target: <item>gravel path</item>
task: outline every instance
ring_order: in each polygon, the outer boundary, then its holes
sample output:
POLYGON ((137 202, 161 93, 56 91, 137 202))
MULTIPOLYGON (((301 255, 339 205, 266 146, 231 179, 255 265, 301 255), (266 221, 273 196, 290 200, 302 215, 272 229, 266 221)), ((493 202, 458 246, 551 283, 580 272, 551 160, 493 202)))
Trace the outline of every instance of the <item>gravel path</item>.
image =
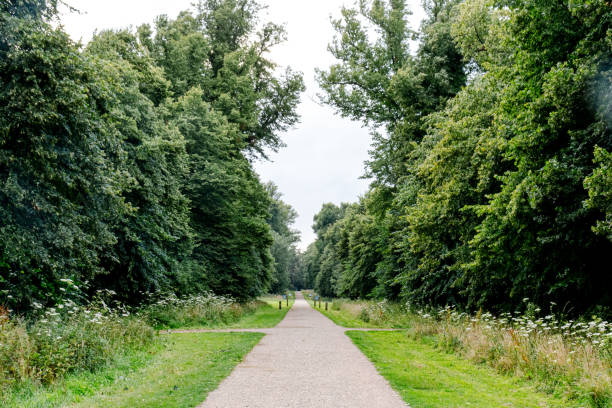
POLYGON ((310 407, 393 408, 408 407, 382 376, 378 374, 374 366, 359 350, 344 333, 346 329, 338 326, 320 313, 312 309, 299 293, 296 301, 282 322, 272 329, 247 330, 267 333, 260 342, 221 384, 218 389, 212 392, 200 407, 211 408, 297 408, 310 407))

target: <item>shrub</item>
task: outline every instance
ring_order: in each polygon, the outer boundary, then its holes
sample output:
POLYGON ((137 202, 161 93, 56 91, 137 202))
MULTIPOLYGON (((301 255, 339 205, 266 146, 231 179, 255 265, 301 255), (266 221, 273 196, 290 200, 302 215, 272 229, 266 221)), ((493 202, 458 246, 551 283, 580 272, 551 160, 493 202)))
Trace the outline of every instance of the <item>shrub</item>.
POLYGON ((168 295, 161 298, 157 301, 141 309, 139 315, 157 329, 166 328, 173 328, 198 325, 203 326, 209 326, 215 324, 227 324, 236 321, 243 315, 253 313, 256 309, 259 302, 239 303, 230 298, 209 293, 182 298, 173 295, 168 295))
POLYGON ((525 315, 507 314, 496 317, 488 313, 479 313, 473 317, 448 307, 432 312, 417 311, 412 315, 416 326, 421 327, 419 334, 435 335, 439 346, 447 351, 456 352, 477 363, 485 363, 505 374, 534 378, 551 392, 560 391, 570 398, 589 402, 592 407, 609 407, 612 399, 612 324, 600 319, 562 322, 552 314, 538 318, 536 309, 525 315))
POLYGON ((365 309, 365 308, 361 310, 359 317, 362 321, 367 322, 365 323, 370 322, 370 315, 367 309, 365 309))
POLYGON ((155 332, 147 323, 122 308, 112 309, 101 303, 93 303, 86 307, 77 305, 71 301, 67 301, 40 312, 38 316, 28 321, 21 318, 9 318, 5 310, 0 318, 0 390, 4 394, 9 387, 28 381, 43 384, 48 384, 71 372, 82 370, 93 371, 113 362, 120 354, 150 345, 155 340, 155 332))

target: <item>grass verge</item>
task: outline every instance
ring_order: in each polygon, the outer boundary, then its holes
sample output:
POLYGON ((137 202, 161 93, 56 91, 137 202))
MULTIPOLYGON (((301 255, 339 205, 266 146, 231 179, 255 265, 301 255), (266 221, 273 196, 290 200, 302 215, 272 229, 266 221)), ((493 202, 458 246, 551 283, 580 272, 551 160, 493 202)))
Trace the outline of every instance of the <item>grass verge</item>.
POLYGON ((496 317, 489 313, 467 314, 448 307, 438 309, 416 310, 407 305, 383 301, 352 301, 335 299, 327 311, 318 309, 336 323, 346 327, 405 327, 413 339, 432 345, 442 353, 451 353, 476 366, 487 366, 503 376, 510 376, 530 384, 550 395, 558 395, 574 403, 573 407, 612 408, 612 324, 594 317, 590 320, 563 320, 552 313, 554 304, 551 304, 551 313, 541 318, 538 314, 541 310, 528 305, 526 314, 506 313, 496 317))
POLYGON ((243 313, 235 320, 225 320, 208 321, 204 320, 188 322, 186 324, 175 326, 173 328, 196 329, 214 329, 237 328, 271 328, 275 326, 282 320, 293 305, 294 301, 290 299, 288 308, 286 301, 281 299, 282 303, 282 309, 277 308, 279 300, 275 297, 263 297, 254 302, 251 302, 252 306, 250 311, 243 313))
POLYGON ((328 310, 325 310, 325 301, 322 301, 320 308, 318 301, 316 308, 311 298, 306 298, 310 305, 318 311, 330 319, 336 324, 342 327, 353 328, 409 328, 411 323, 409 316, 401 313, 387 313, 384 318, 380 318, 376 310, 369 310, 364 306, 364 302, 339 299, 328 300, 328 310))
POLYGON ((289 300, 289 307, 286 301, 275 297, 264 297, 259 299, 259 306, 253 314, 246 315, 239 321, 231 324, 226 327, 231 328, 272 328, 282 321, 288 312, 294 304, 294 300, 289 300), (282 309, 278 308, 279 299, 282 303, 282 309))
MULTIPOLYGON (((18 318, 9 318, 7 314, 0 315, 0 406, 19 407, 49 407, 64 406, 67 401, 78 401, 81 397, 95 395, 99 390, 109 386, 133 371, 156 363, 159 353, 166 353, 168 342, 174 342, 174 335, 159 337, 152 328, 182 327, 225 328, 265 328, 274 326, 283 319, 289 309, 284 300, 282 309, 278 309, 277 297, 268 297, 241 305, 229 299, 209 294, 181 299, 169 296, 132 314, 122 309, 101 308, 94 306, 78 306, 72 303, 44 311, 40 318, 28 322, 18 318)), ((185 344, 179 345, 187 357, 197 355, 185 344)), ((186 366, 192 366, 191 362, 185 362, 186 366)), ((204 380, 210 376, 206 373, 204 380)))
POLYGON ((160 407, 193 407, 204 401, 206 397, 231 371, 264 335, 259 333, 180 333, 165 337, 163 345, 158 345, 154 353, 136 353, 126 357, 111 369, 102 370, 94 374, 88 372, 72 375, 48 389, 24 389, 7 403, 6 407, 41 408, 70 407, 76 408, 93 407, 144 407, 149 408, 160 407))
POLYGON ((459 408, 468 407, 479 408, 502 407, 530 408, 557 407, 574 407, 577 405, 568 405, 559 398, 537 392, 531 387, 515 378, 500 375, 487 367, 475 365, 455 355, 441 352, 431 345, 411 339, 405 332, 364 332, 350 331, 346 333, 360 349, 375 365, 378 371, 389 381, 392 386, 412 408, 459 408))

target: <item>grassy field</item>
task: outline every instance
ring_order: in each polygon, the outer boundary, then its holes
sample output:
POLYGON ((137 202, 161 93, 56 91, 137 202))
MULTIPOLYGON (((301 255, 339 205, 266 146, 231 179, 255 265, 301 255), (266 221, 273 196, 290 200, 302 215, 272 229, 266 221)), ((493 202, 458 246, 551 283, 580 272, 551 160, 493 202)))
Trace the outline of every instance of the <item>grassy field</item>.
POLYGON ((467 407, 480 408, 503 407, 528 408, 559 407, 577 407, 577 405, 567 405, 560 398, 536 392, 533 388, 512 378, 495 373, 492 369, 474 364, 455 355, 444 353, 421 341, 412 339, 403 332, 349 332, 347 334, 375 365, 378 371, 389 381, 392 386, 412 408, 460 408, 467 407))
POLYGON ((260 298, 261 304, 254 313, 246 315, 236 322, 223 326, 226 328, 271 328, 277 325, 285 316, 294 303, 294 297, 289 300, 289 305, 287 308, 287 302, 280 297, 266 297, 260 298), (282 307, 279 311, 278 304, 279 300, 282 301, 282 307))
MULTIPOLYGON (((73 373, 45 387, 33 382, 23 383, 6 393, 0 401, 1 407, 48 408, 69 406, 84 407, 192 407, 203 401, 208 393, 216 387, 264 335, 259 333, 175 333, 161 336, 149 347, 144 350, 126 352, 120 355, 108 366, 92 372, 86 370, 73 373)), ((278 310, 278 302, 281 297, 267 296, 254 303, 251 311, 242 309, 238 319, 227 323, 218 318, 205 325, 187 325, 186 328, 272 328, 283 319, 294 302, 283 300, 282 309, 278 310)))
MULTIPOLYGON (((376 310, 364 311, 363 306, 363 302, 355 302, 344 300, 335 299, 333 300, 328 300, 328 310, 325 310, 325 301, 323 300, 320 308, 318 301, 316 309, 335 323, 340 326, 350 328, 406 328, 410 327, 410 320, 408 316, 400 313, 394 313, 389 315, 390 319, 377 319, 376 310)), ((310 297, 305 297, 311 306, 314 307, 313 301, 310 297)))
MULTIPOLYGON (((595 318, 591 321, 561 321, 552 316, 503 315, 496 317, 487 312, 469 315, 448 307, 437 310, 410 310, 403 305, 382 301, 353 301, 341 299, 328 300, 328 311, 324 310, 325 301, 319 311, 339 325, 351 328, 405 328, 406 338, 402 338, 401 345, 427 354, 431 358, 440 358, 442 362, 453 361, 475 369, 482 369, 503 379, 522 382, 537 388, 547 395, 559 395, 568 401, 565 406, 579 408, 583 407, 612 408, 612 333, 609 323, 595 318)), ((399 367, 408 364, 401 359, 415 359, 407 350, 399 351, 400 344, 394 344, 399 354, 395 354, 396 362, 383 356, 380 361, 390 361, 399 367)), ((439 379, 452 385, 456 373, 439 370, 439 379)), ((394 377, 399 386, 411 377, 401 377, 391 370, 388 374, 394 377)), ((427 392, 435 406, 448 407, 435 401, 435 393, 427 392)), ((475 387, 465 382, 465 390, 457 393, 468 392, 475 387)), ((388 339, 396 340, 393 333, 388 339)), ((371 350, 368 357, 375 358, 371 350)), ((406 382, 405 386, 411 388, 410 382, 406 382)), ((380 340, 388 338, 381 334, 380 340)), ((519 403, 511 406, 524 406, 519 403)), ((461 383, 454 383, 458 388, 461 383)))
POLYGON ((25 388, 4 406, 17 408, 92 407, 193 407, 204 401, 208 393, 216 388, 221 382, 263 336, 259 333, 182 333, 164 337, 163 342, 148 353, 140 353, 127 356, 112 369, 104 370, 94 373, 83 373, 71 376, 47 390, 25 388))

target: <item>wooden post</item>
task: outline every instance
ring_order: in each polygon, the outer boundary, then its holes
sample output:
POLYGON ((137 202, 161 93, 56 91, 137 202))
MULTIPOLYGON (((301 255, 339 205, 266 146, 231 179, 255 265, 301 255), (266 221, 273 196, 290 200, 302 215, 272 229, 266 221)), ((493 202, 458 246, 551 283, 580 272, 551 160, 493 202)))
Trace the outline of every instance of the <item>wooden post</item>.
POLYGON ((287 294, 287 300, 286 298, 287 304, 287 308, 289 305, 289 297, 287 294))
POLYGON ((279 301, 279 310, 283 309, 282 308, 282 301, 279 301))
POLYGON ((326 312, 328 309, 328 303, 326 300, 325 308, 326 312))

